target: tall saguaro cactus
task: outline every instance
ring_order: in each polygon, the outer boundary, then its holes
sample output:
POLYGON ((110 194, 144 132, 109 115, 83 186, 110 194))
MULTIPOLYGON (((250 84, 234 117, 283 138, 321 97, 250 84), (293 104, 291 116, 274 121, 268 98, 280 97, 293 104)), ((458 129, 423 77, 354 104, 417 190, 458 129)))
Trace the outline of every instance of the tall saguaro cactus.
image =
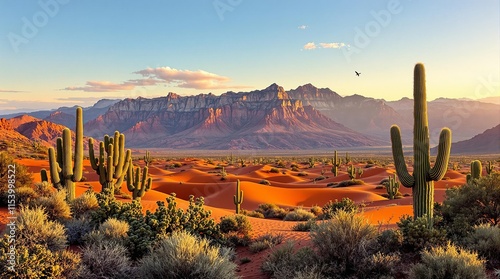
POLYGON ((131 192, 134 200, 140 200, 148 190, 150 190, 152 183, 152 178, 148 176, 148 167, 144 165, 142 172, 142 178, 140 175, 140 168, 138 167, 134 169, 130 158, 126 181, 127 185, 127 189, 131 192))
POLYGON ((414 141, 413 149, 414 155, 414 166, 412 175, 408 172, 403 154, 400 130, 397 125, 393 125, 390 129, 392 145, 392 151, 397 174, 402 185, 412 189, 413 197, 413 205, 414 219, 423 216, 427 216, 430 227, 432 224, 434 196, 434 185, 433 181, 437 181, 443 178, 447 170, 451 146, 451 130, 445 127, 441 130, 436 161, 431 169, 430 164, 429 131, 427 109, 424 65, 420 63, 414 67, 414 141))
POLYGON ((386 190, 387 192, 390 200, 394 199, 396 196, 399 190, 400 186, 399 182, 397 180, 396 175, 395 173, 394 177, 389 176, 388 185, 387 183, 386 190))
POLYGON ((150 153, 150 151, 146 150, 146 153, 144 157, 144 162, 147 167, 149 167, 149 165, 152 161, 150 153))
POLYGON ((99 149, 99 158, 95 158, 93 146, 93 139, 89 138, 89 155, 92 167, 99 176, 99 180, 102 187, 102 191, 109 188, 111 191, 111 195, 114 195, 114 191, 116 187, 121 187, 129 166, 131 159, 131 150, 129 149, 125 151, 125 136, 116 131, 113 138, 105 135, 103 142, 100 142, 99 149))
MULTIPOLYGON (((75 147, 74 160, 73 164, 72 162, 73 155, 72 150, 71 132, 67 127, 63 131, 62 139, 58 137, 56 147, 57 153, 52 146, 48 150, 51 182, 56 188, 60 189, 64 188, 67 192, 67 200, 70 201, 75 198, 75 182, 79 182, 82 178, 83 168, 83 117, 82 108, 78 107, 76 110, 75 147)), ((48 181, 47 171, 42 168, 41 173, 42 181, 48 181)))
POLYGON ((243 201, 243 191, 240 190, 240 181, 238 180, 237 179, 236 195, 233 196, 234 203, 236 207, 236 214, 240 214, 241 208, 241 204, 243 201))
POLYGON ((342 166, 341 165, 341 163, 339 159, 338 158, 337 154, 337 150, 334 151, 334 156, 332 160, 332 170, 331 170, 335 177, 338 175, 338 167, 342 166))

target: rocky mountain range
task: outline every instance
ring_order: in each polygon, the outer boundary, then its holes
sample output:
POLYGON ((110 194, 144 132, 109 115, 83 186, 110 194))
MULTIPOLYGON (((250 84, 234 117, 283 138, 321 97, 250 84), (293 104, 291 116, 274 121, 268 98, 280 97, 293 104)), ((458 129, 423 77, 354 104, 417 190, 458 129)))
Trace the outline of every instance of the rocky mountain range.
MULTIPOLYGON (((275 83, 267 88, 248 92, 228 92, 219 96, 212 94, 201 94, 193 96, 181 96, 172 92, 164 97, 149 99, 143 98, 119 100, 101 100, 93 106, 84 109, 85 133, 98 139, 117 130, 126 134, 128 147, 153 147, 187 149, 304 149, 361 146, 389 145, 389 127, 394 124, 398 124, 402 130, 403 142, 411 144, 413 131, 413 100, 406 98, 396 101, 388 101, 356 95, 343 97, 328 88, 317 88, 310 83, 287 91, 275 83)), ((428 102, 431 141, 437 141, 438 134, 442 127, 450 127, 453 132, 453 142, 469 139, 500 123, 500 105, 492 103, 462 99, 438 99, 428 102)), ((54 110, 28 113, 37 119, 70 127, 74 126, 75 107, 65 107, 54 110)), ((17 115, 6 115, 1 117, 11 118, 17 115)), ((46 133, 53 133, 48 128, 46 133)), ((46 139, 53 138, 49 134, 46 139)), ((28 133, 28 127, 23 132, 28 133)))

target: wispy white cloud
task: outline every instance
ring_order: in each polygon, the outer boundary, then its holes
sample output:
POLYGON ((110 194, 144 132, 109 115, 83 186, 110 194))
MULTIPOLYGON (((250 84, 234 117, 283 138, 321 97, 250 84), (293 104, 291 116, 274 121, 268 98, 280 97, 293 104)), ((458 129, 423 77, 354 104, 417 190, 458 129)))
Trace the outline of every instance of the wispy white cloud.
POLYGON ((345 47, 349 47, 349 45, 341 42, 323 43, 319 43, 317 46, 314 42, 310 42, 306 44, 305 44, 303 48, 305 50, 311 50, 323 48, 324 49, 339 49, 345 47))
POLYGON ((0 89, 0 93, 19 93, 26 92, 26 91, 10 90, 0 89))
POLYGON ((316 44, 314 42, 310 42, 306 44, 305 44, 303 48, 303 49, 308 50, 312 50, 317 48, 316 44))
POLYGON ((93 92, 113 92, 127 90, 131 90, 139 86, 152 86, 160 84, 166 84, 177 87, 199 89, 215 89, 238 88, 244 88, 248 86, 232 85, 228 85, 230 78, 201 70, 194 71, 188 70, 180 70, 168 67, 160 67, 156 68, 147 68, 133 73, 141 76, 144 78, 127 80, 121 83, 115 83, 108 81, 88 81, 85 86, 73 86, 64 88, 63 90, 67 90, 93 92))
POLYGON ((308 28, 309 27, 305 25, 301 25, 297 27, 299 28, 298 29, 304 30, 308 28))

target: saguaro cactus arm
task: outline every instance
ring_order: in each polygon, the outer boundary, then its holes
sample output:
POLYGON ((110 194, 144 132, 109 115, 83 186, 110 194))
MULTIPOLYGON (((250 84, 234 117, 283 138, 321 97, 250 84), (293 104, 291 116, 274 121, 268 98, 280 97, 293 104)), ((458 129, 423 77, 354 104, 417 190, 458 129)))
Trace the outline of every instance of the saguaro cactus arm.
POLYGON ((447 128, 443 128, 440 134, 438 149, 438 152, 434 166, 429 170, 429 176, 431 180, 437 181, 442 179, 446 173, 451 149, 451 130, 447 128))
POLYGON ((400 181, 403 186, 410 188, 414 186, 415 182, 414 177, 408 172, 404 157, 401 138, 400 131, 399 127, 397 125, 393 125, 390 130, 392 146, 392 150, 395 167, 400 181))
POLYGON ((240 212, 240 207, 243 201, 243 191, 240 190, 240 182, 241 181, 237 180, 236 193, 237 194, 233 196, 233 200, 236 207, 236 214, 239 214, 240 212))

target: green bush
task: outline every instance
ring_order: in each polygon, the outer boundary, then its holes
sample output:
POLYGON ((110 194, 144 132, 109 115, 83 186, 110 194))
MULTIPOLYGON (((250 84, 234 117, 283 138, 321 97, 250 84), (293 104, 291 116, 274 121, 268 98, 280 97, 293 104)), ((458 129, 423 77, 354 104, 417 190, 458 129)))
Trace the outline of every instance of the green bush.
POLYGON ((335 201, 330 201, 324 205, 322 209, 323 213, 321 216, 324 219, 330 219, 335 215, 337 211, 341 210, 346 211, 353 211, 357 212, 358 211, 358 207, 354 202, 354 201, 348 198, 342 198, 339 202, 336 198, 335 201))
POLYGON ((34 189, 36 193, 40 196, 44 197, 48 197, 51 196, 54 191, 54 188, 52 184, 46 181, 42 181, 44 182, 38 182, 34 184, 34 189))
POLYGON ((15 268, 13 270, 8 267, 12 265, 7 261, 10 260, 9 248, 10 244, 8 239, 5 235, 0 241, 0 278, 23 278, 28 279, 51 278, 76 278, 80 275, 81 269, 81 260, 78 254, 65 250, 54 252, 48 249, 45 245, 37 244, 33 244, 29 246, 16 244, 15 268))
POLYGON ((336 271, 346 277, 356 273, 358 268, 369 255, 370 257, 370 251, 375 249, 377 245, 376 241, 377 235, 377 231, 374 227, 361 217, 357 216, 355 212, 339 210, 332 217, 332 219, 321 223, 314 227, 311 233, 312 242, 317 249, 323 260, 336 266, 336 271))
POLYGON ((388 229, 379 234, 378 238, 377 236, 377 241, 379 246, 379 250, 383 253, 392 253, 396 252, 400 250, 403 244, 403 235, 401 231, 399 230, 388 229))
POLYGON ((278 248, 273 250, 261 267, 262 270, 273 278, 293 278, 298 274, 303 272, 308 269, 316 269, 319 265, 320 260, 313 249, 309 247, 303 247, 294 252, 296 250, 292 242, 288 242, 278 248))
POLYGON ((272 173, 279 173, 280 172, 278 168, 274 168, 274 167, 270 169, 269 172, 272 173))
POLYGON ((127 242, 128 238, 129 225, 127 222, 115 219, 116 218, 110 218, 101 224, 97 230, 93 231, 88 234, 84 236, 85 243, 90 244, 101 244, 107 242, 114 242, 125 246, 127 242))
POLYGON ((348 180, 342 181, 339 183, 338 183, 336 187, 344 187, 358 185, 363 185, 365 184, 363 180, 357 179, 351 179, 353 180, 348 180))
POLYGON ((151 253, 146 256, 139 262, 137 272, 138 277, 146 279, 165 278, 215 279, 233 279, 238 277, 236 274, 236 264, 230 261, 229 249, 222 250, 209 244, 208 240, 198 238, 186 232, 175 232, 170 236, 159 240, 153 248, 151 253))
POLYGON ((259 184, 270 186, 272 184, 267 180, 264 179, 260 181, 259 184))
POLYGON ((49 220, 57 220, 62 221, 67 220, 71 218, 71 211, 70 207, 66 201, 66 192, 64 189, 59 191, 53 192, 51 196, 47 197, 40 197, 36 200, 34 202, 35 205, 43 207, 48 216, 49 220))
POLYGON ((243 210, 243 214, 249 217, 259 218, 264 219, 265 217, 261 212, 253 211, 247 211, 243 210))
POLYGON ((23 186, 16 189, 15 190, 16 205, 28 205, 33 201, 38 198, 38 195, 34 189, 28 186, 23 186))
POLYGON ((64 250, 67 246, 67 238, 65 234, 64 226, 57 222, 49 220, 48 219, 47 215, 42 208, 38 207, 36 208, 21 208, 16 221, 17 228, 16 235, 16 245, 30 247, 32 247, 37 244, 43 245, 53 252, 64 250))
POLYGON ((427 248, 446 244, 446 233, 444 230, 434 226, 431 228, 428 227, 428 221, 426 216, 420 217, 416 219, 410 216, 406 215, 401 217, 400 221, 397 224, 403 236, 403 248, 408 251, 413 252, 417 252, 427 248))
POLYGON ((477 279, 484 279, 488 278, 485 271, 484 265, 484 261, 479 259, 477 254, 460 248, 448 243, 447 245, 434 247, 423 252, 421 262, 413 266, 410 270, 410 278, 421 279, 435 278, 436 279, 460 278, 477 279))
POLYGON ((300 208, 296 208, 296 209, 287 213, 283 220, 286 221, 307 221, 311 219, 315 218, 315 215, 312 213, 304 209, 300 208))
POLYGON ((302 222, 298 223, 292 227, 292 230, 297 231, 311 231, 311 230, 315 225, 316 227, 316 221, 313 219, 311 219, 306 222, 302 222))
POLYGON ((316 216, 318 216, 322 214, 322 207, 316 205, 316 206, 311 207, 310 212, 314 214, 316 216))
POLYGON ((300 172, 296 175, 298 176, 302 176, 300 177, 307 176, 309 175, 305 172, 300 172))
POLYGON ((254 211, 257 212, 262 213, 265 218, 274 218, 283 219, 286 215, 287 214, 286 210, 274 204, 259 204, 258 208, 254 211))
POLYGON ((84 243, 83 237, 89 233, 93 230, 93 226, 90 220, 84 216, 80 218, 73 218, 65 222, 64 224, 69 244, 74 245, 80 245, 84 243))
POLYGON ((474 230, 465 240, 466 245, 469 250, 477 251, 479 255, 485 258, 491 266, 500 266, 500 227, 494 227, 488 224, 483 224, 475 227, 474 230))
POLYGON ((254 242, 249 245, 249 250, 254 253, 256 253, 273 247, 277 245, 282 243, 284 236, 283 234, 266 234, 257 238, 254 242))
POLYGON ((500 224, 500 173, 494 173, 491 175, 483 177, 473 183, 469 183, 459 187, 450 188, 446 192, 446 198, 443 203, 442 210, 443 221, 452 239, 458 240, 466 236, 473 231, 474 226, 484 223, 488 223, 494 226, 500 224))
POLYGON ((83 268, 82 273, 79 278, 83 279, 106 278, 114 278, 118 279, 125 278, 130 278, 133 271, 132 264, 127 255, 127 249, 118 243, 108 242, 107 243, 97 244, 93 244, 86 246, 82 249, 82 260, 83 268))
POLYGON ((396 273, 396 268, 400 261, 400 257, 399 253, 385 254, 378 252, 366 258, 364 264, 359 267, 358 274, 358 278, 393 278, 396 273))
POLYGON ((219 224, 220 229, 222 233, 236 232, 237 233, 243 235, 248 235, 252 229, 251 224, 246 216, 242 215, 231 215, 227 216, 221 217, 221 220, 219 224))
POLYGON ((9 181, 15 183, 11 184, 17 189, 24 186, 31 186, 33 183, 32 175, 28 171, 26 167, 14 161, 14 157, 13 157, 4 151, 0 153, 0 205, 7 205, 7 198, 9 187, 9 181), (15 171, 15 179, 12 179, 12 171, 15 171), (15 166, 15 170, 11 167, 9 166, 15 166))
POLYGON ((95 210, 99 207, 99 204, 96 196, 94 192, 90 190, 85 191, 83 194, 71 201, 70 206, 72 215, 75 219, 81 216, 91 214, 89 213, 95 210))

